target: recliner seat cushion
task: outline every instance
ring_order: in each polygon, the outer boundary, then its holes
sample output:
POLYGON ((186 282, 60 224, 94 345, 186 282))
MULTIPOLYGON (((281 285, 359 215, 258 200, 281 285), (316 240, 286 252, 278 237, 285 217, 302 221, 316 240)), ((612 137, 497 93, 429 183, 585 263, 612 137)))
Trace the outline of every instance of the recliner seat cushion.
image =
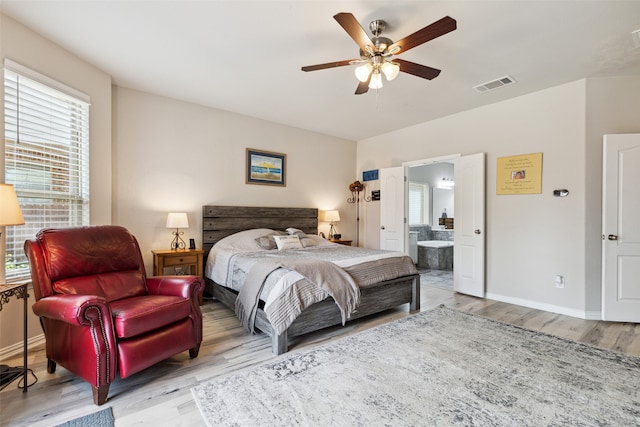
POLYGON ((129 338, 137 336, 165 326, 188 317, 192 311, 190 300, 177 296, 151 295, 135 297, 115 301, 110 304, 114 320, 115 331, 118 338, 129 338))

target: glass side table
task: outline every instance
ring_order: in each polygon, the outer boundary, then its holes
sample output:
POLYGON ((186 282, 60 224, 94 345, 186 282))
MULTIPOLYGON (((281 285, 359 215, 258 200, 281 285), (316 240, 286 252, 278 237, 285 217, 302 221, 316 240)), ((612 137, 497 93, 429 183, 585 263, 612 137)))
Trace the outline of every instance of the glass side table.
MULTIPOLYGON (((23 374, 23 392, 27 392, 28 388, 27 381, 27 313, 28 315, 27 306, 28 298, 27 283, 22 284, 0 284, 0 312, 2 309, 2 305, 8 303, 11 297, 14 296, 18 299, 22 298, 24 302, 23 312, 24 316, 24 322, 23 326, 24 330, 24 346, 23 350, 24 354, 24 362, 22 376, 23 374)), ((13 381, 16 378, 10 378, 4 386, 13 381)), ((7 368, 10 370, 14 370, 19 368, 7 368)))

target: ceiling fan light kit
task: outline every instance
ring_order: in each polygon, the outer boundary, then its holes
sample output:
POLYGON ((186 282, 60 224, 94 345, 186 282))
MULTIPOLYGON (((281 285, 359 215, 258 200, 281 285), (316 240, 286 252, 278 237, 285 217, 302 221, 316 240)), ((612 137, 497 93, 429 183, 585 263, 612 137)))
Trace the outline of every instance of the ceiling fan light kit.
POLYGON ((355 74, 360 83, 356 90, 355 95, 366 93, 369 88, 378 89, 382 87, 382 73, 388 81, 392 81, 401 71, 419 77, 430 80, 438 76, 441 70, 399 59, 392 60, 392 56, 408 50, 456 29, 457 25, 455 19, 447 16, 396 42, 380 35, 386 27, 386 22, 382 20, 375 20, 370 23, 369 28, 374 38, 370 38, 362 27, 351 13, 339 13, 333 17, 360 47, 360 58, 302 67, 302 71, 312 71, 349 65, 361 64, 355 69, 355 74))
POLYGON ((355 74, 357 78, 360 82, 367 82, 373 70, 373 66, 369 63, 368 62, 363 65, 360 66, 355 69, 355 74))
POLYGON ((400 68, 399 64, 387 61, 386 61, 380 66, 381 70, 384 74, 388 81, 392 81, 399 74, 400 68))
POLYGON ((378 71, 380 70, 376 71, 371 74, 370 81, 368 87, 372 89, 378 89, 383 87, 382 78, 380 72, 378 71))

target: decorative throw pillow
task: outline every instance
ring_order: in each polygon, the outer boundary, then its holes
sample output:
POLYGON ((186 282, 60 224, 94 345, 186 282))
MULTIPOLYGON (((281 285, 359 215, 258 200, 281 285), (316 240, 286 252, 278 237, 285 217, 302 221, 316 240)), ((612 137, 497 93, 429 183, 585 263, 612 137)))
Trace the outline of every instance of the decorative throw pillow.
POLYGON ((292 249, 301 248, 303 247, 298 236, 294 235, 286 235, 284 236, 274 236, 274 239, 279 250, 292 249))

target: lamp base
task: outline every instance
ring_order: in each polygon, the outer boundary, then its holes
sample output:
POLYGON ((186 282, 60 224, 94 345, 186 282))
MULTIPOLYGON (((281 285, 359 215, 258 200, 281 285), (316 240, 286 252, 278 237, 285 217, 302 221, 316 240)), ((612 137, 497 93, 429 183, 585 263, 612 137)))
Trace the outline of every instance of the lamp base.
POLYGON ((171 243, 171 250, 184 250, 186 249, 186 245, 184 241, 180 236, 185 233, 179 231, 179 229, 176 229, 176 231, 172 233, 175 237, 171 243))
POLYGON ((329 238, 329 240, 333 240, 335 238, 336 230, 332 222, 330 225, 329 238))

